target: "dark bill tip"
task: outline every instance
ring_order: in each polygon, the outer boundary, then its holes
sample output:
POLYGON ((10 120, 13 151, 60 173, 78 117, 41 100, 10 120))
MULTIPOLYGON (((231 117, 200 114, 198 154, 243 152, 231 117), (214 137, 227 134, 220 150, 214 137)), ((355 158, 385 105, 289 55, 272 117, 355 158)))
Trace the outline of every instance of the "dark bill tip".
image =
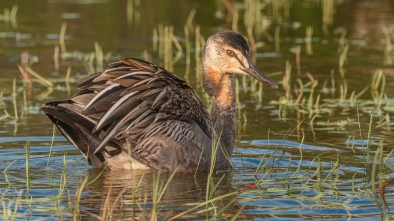
POLYGON ((250 63, 250 68, 248 69, 242 69, 245 73, 259 81, 263 83, 267 86, 271 88, 276 89, 278 88, 278 85, 273 81, 259 71, 255 65, 251 62, 250 63))

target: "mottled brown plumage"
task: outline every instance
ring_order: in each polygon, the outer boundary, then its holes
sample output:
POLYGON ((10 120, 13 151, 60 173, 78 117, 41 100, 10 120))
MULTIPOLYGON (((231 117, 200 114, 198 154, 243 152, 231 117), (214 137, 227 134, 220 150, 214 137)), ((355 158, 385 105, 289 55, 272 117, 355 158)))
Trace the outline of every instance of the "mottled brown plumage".
POLYGON ((215 160, 215 168, 225 168, 231 165, 229 158, 234 148, 235 130, 235 101, 234 74, 247 74, 275 89, 277 85, 260 73, 251 61, 248 47, 245 40, 238 34, 230 31, 221 31, 211 36, 208 40, 204 49, 203 57, 204 77, 204 88, 213 100, 211 114, 208 113, 204 104, 191 87, 183 80, 163 68, 142 60, 127 58, 111 64, 105 71, 87 76, 81 79, 77 87, 80 91, 69 100, 52 102, 45 104, 41 108, 69 141, 78 148, 94 167, 108 166, 112 169, 121 169, 149 167, 171 172, 177 168, 182 171, 209 170, 211 163, 212 139, 218 139, 219 147, 215 160))

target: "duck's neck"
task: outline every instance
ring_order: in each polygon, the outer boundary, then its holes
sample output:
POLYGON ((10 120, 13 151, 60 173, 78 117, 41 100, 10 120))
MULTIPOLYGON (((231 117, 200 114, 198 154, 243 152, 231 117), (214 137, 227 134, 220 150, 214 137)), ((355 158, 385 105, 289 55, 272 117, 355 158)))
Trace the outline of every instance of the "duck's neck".
MULTIPOLYGON (((204 78, 204 87, 207 92, 211 97, 213 99, 213 103, 211 109, 211 118, 216 137, 220 137, 220 142, 222 146, 226 153, 219 153, 216 157, 227 157, 224 155, 231 156, 234 148, 235 136, 235 87, 234 78, 233 74, 229 74, 217 75, 211 72, 210 74, 206 74, 204 78)), ((220 148, 217 152, 223 152, 220 148)), ((219 161, 225 162, 225 160, 221 160, 219 161)))

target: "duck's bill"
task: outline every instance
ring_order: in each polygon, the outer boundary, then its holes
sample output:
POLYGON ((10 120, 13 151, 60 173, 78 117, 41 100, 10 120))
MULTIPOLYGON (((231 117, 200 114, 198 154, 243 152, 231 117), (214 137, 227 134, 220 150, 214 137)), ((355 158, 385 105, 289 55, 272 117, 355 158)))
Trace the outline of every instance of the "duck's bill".
POLYGON ((249 65, 250 69, 242 69, 242 71, 243 71, 248 75, 263 83, 269 87, 275 89, 279 88, 278 87, 278 85, 270 79, 260 72, 254 64, 250 60, 249 65))

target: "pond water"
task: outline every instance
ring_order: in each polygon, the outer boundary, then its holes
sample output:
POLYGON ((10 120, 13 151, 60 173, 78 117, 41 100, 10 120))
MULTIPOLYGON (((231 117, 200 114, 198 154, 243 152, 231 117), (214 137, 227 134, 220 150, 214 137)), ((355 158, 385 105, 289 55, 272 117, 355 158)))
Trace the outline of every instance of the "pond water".
POLYGON ((199 220, 203 219, 290 220, 394 220, 393 169, 394 90, 393 45, 394 29, 394 2, 390 0, 280 0, 276 1, 254 0, 234 1, 230 0, 178 1, 131 0, 125 1, 91 0, 55 0, 19 1, 3 0, 0 4, 0 171, 0 219, 9 220, 166 220, 170 219, 199 220), (276 91, 265 87, 246 77, 237 77, 237 124, 236 149, 232 158, 234 169, 227 171, 216 171, 212 174, 166 174, 155 171, 114 172, 91 169, 79 152, 58 132, 53 132, 54 126, 38 109, 44 102, 65 99, 76 92, 75 83, 84 75, 101 70, 121 57, 132 57, 146 59, 164 67, 188 81, 208 105, 210 101, 201 86, 201 69, 199 56, 202 45, 210 34, 223 29, 235 29, 247 38, 258 68, 281 86, 276 91))

